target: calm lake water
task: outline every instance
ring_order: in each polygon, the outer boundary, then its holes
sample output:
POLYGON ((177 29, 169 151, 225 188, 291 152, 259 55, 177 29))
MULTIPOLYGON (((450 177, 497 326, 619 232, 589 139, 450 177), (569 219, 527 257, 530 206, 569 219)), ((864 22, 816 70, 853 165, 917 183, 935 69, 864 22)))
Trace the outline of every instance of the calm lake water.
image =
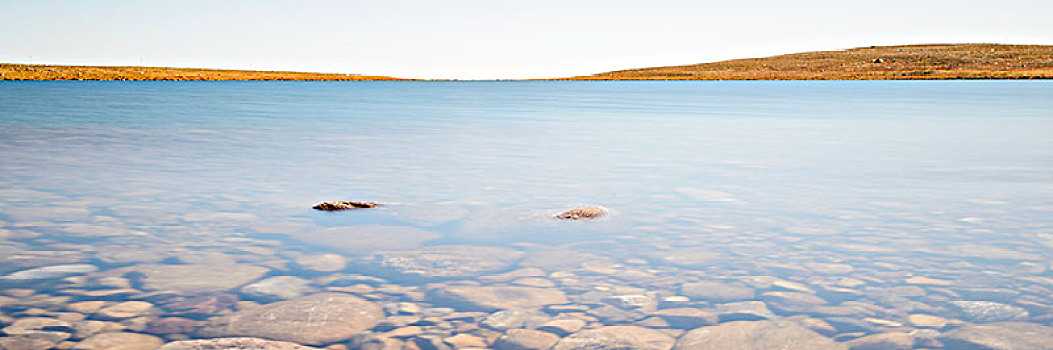
POLYGON ((0 348, 36 344, 102 349, 106 341, 141 344, 142 350, 183 339, 247 336, 312 345, 370 349, 491 347, 509 349, 524 337, 558 349, 756 349, 797 340, 799 349, 835 349, 884 343, 890 349, 1003 349, 996 342, 1016 342, 1017 349, 1053 349, 1053 81, 873 82, 564 82, 244 83, 0 82, 0 310, 0 348), (604 206, 610 214, 594 221, 557 221, 555 213, 579 206, 604 206), (385 206, 337 213, 311 210, 319 201, 373 201, 385 206), (773 342, 723 344, 694 329, 750 335, 773 342))

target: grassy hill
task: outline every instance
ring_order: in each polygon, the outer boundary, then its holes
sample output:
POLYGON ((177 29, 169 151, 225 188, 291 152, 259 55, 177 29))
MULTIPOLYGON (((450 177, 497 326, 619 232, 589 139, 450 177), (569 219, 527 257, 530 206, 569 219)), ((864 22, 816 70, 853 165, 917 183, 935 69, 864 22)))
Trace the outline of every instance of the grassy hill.
POLYGON ((261 71, 205 69, 185 68, 135 67, 42 65, 10 64, 0 63, 0 80, 162 80, 185 81, 355 81, 404 80, 396 78, 380 76, 366 76, 346 74, 309 73, 299 72, 261 71))
POLYGON ((929 44, 931 45, 876 46, 837 51, 809 52, 761 58, 743 59, 688 65, 624 70, 565 79, 570 80, 796 80, 867 79, 1053 79, 1053 46, 1035 45, 965 44, 929 44))

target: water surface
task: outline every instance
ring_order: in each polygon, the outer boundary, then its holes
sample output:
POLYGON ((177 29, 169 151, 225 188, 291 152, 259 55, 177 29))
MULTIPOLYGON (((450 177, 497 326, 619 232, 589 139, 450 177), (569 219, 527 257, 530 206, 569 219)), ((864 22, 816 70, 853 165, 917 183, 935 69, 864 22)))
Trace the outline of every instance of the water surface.
MULTIPOLYGON (((25 82, 0 84, 0 271, 7 297, 0 297, 0 324, 9 325, 27 317, 82 318, 120 324, 128 332, 151 334, 170 340, 219 336, 200 329, 204 322, 242 308, 329 291, 357 296, 386 308, 386 323, 367 329, 375 334, 414 324, 441 338, 464 333, 492 342, 505 331, 482 321, 499 309, 537 309, 549 319, 583 319, 589 326, 637 325, 675 338, 688 329, 736 321, 793 320, 839 343, 889 332, 911 333, 915 348, 956 348, 952 333, 971 325, 1015 321, 1051 326, 1053 317, 1053 83, 1041 81, 843 82, 596 82, 234 83, 25 82), (531 288, 544 296, 526 304, 484 305, 472 297, 442 292, 452 286, 531 288), (146 301, 154 307, 126 318, 83 311, 81 317, 66 316, 72 303, 98 300, 109 306, 128 301, 146 301), (176 270, 204 265, 225 268, 246 280, 193 284, 194 276, 161 277, 158 266, 176 270), (607 207, 612 214, 599 221, 563 222, 551 219, 558 211, 587 204, 607 207), (389 205, 375 209, 330 213, 312 211, 312 204, 334 200, 375 201, 389 205), (204 295, 242 300, 207 312, 181 313, 177 303, 204 295), (98 270, 12 279, 19 270, 75 264, 89 264, 98 270), (684 326, 663 312, 691 308, 720 318, 684 326), (274 276, 295 276, 285 295, 256 282, 274 276), (191 325, 174 331, 156 325, 178 315, 191 325), (726 312, 742 305, 770 309, 771 314, 726 312), (482 312, 470 317, 449 312, 482 312), (313 260, 337 265, 319 268, 313 260)), ((349 343, 342 340, 296 341, 316 345, 349 343)))

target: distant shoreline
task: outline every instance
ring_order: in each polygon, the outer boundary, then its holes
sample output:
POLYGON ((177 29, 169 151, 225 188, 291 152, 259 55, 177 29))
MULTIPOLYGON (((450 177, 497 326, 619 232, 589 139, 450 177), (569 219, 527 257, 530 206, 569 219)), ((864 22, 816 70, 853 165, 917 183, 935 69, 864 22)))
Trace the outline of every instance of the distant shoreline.
POLYGON ((809 52, 751 59, 743 59, 688 65, 623 70, 584 76, 544 79, 501 79, 489 80, 407 79, 383 76, 323 73, 121 66, 79 66, 16 64, 0 63, 0 80, 25 80, 52 81, 75 80, 100 81, 456 81, 767 81, 790 80, 1012 80, 1053 79, 1053 45, 955 44, 931 44, 929 45, 875 46, 838 51, 809 52))

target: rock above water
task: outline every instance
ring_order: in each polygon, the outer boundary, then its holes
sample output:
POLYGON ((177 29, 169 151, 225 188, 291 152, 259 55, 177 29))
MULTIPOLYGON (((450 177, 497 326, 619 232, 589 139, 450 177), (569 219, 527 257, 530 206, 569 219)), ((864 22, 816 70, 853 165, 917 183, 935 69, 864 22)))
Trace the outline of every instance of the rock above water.
POLYGON ((255 337, 293 342, 311 345, 318 345, 345 340, 364 330, 371 328, 385 317, 380 305, 347 294, 331 293, 322 293, 291 300, 267 304, 228 315, 211 318, 199 333, 205 337, 255 337))
POLYGON ((380 252, 372 258, 380 266, 391 269, 403 274, 417 275, 433 277, 449 277, 458 276, 462 277, 477 276, 482 273, 504 269, 510 266, 522 256, 522 252, 505 248, 477 246, 438 246, 415 250, 393 251, 380 252))
POLYGON ((591 220, 600 218, 605 216, 609 213, 606 208, 595 206, 589 207, 580 207, 567 210, 556 214, 555 217, 560 220, 591 220))
POLYGON ((72 348, 75 350, 151 350, 156 349, 164 343, 160 338, 144 334, 132 333, 102 333, 86 339, 77 344, 72 348))
MULTIPOLYGON (((583 330, 560 340, 552 350, 623 350, 627 349, 638 350, 668 350, 673 346, 675 339, 668 335, 653 329, 635 326, 608 326, 595 329, 583 330)), ((703 348, 690 348, 694 350, 703 348)))
POLYGON ((982 323, 1008 321, 1013 321, 1026 320, 1029 316, 1028 311, 1022 308, 1010 305, 995 302, 983 301, 953 301, 949 303, 954 306, 965 315, 967 319, 982 323))
POLYGON ((261 277, 267 273, 269 269, 257 266, 241 264, 195 265, 160 265, 152 264, 126 267, 107 271, 109 275, 122 276, 129 273, 140 275, 139 281, 144 289, 153 291, 160 290, 168 290, 191 294, 199 294, 225 291, 236 288, 261 277))
POLYGON ((738 300, 747 300, 755 297, 755 293, 753 289, 744 285, 733 283, 709 282, 698 282, 694 283, 688 283, 681 286, 680 294, 701 300, 731 301, 738 300))
POLYGON ((355 209, 374 208, 381 205, 377 203, 349 201, 335 201, 331 202, 326 202, 320 203, 312 207, 314 210, 331 211, 337 211, 355 209))
POLYGON ((437 304, 446 304, 452 307, 465 310, 491 311, 501 309, 538 309, 547 305, 568 303, 564 293, 558 289, 506 286, 464 286, 430 285, 428 291, 437 304))
POLYGON ((85 264, 73 264, 71 265, 59 265, 35 268, 12 273, 6 276, 0 277, 0 280, 24 280, 51 279, 90 273, 99 270, 96 266, 85 264))
POLYGON ((281 299, 283 300, 296 298, 301 296, 310 291, 309 282, 301 278, 290 276, 276 276, 259 281, 245 286, 240 289, 243 294, 256 298, 263 299, 281 299))
POLYGON ((1053 350, 1053 327, 1045 326, 1033 323, 1019 322, 1003 322, 983 325, 968 325, 945 334, 939 338, 949 349, 1013 350, 1053 350))
POLYGON ((258 338, 240 337, 235 338, 224 338, 193 340, 177 341, 168 343, 156 350, 314 350, 318 348, 309 347, 289 342, 267 340, 258 338))
POLYGON ((807 350, 843 350, 847 347, 791 321, 775 320, 769 321, 736 321, 715 326, 698 328, 683 335, 677 341, 674 350, 712 349, 731 350, 759 350, 782 349, 807 350))

